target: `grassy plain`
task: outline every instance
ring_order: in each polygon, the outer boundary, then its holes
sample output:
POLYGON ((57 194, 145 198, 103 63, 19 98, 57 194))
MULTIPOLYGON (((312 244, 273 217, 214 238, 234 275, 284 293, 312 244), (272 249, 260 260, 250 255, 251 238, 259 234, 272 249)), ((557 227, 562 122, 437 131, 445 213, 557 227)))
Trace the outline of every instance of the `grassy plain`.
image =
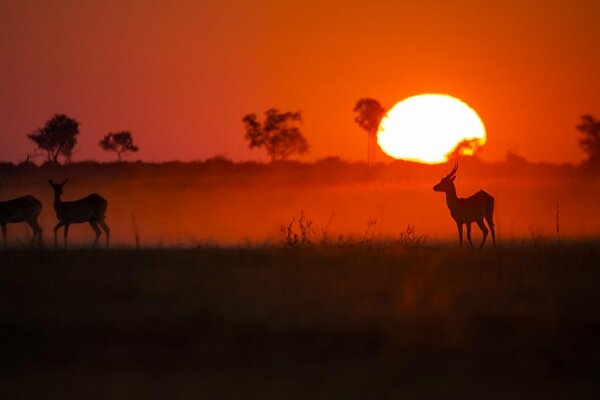
POLYGON ((438 245, 408 247, 374 242, 367 246, 311 248, 261 247, 207 247, 180 249, 30 251, 10 250, 2 253, 0 266, 0 398, 258 398, 262 399, 469 398, 598 398, 600 361, 600 266, 600 242, 564 242, 560 245, 547 243, 505 244, 497 249, 465 250, 438 245))

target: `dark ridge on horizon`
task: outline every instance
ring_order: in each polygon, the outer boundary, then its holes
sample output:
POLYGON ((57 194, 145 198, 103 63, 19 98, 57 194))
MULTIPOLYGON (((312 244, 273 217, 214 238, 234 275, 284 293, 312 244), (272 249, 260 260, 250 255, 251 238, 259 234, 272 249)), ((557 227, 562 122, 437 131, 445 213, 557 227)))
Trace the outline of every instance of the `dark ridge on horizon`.
POLYGON ((569 167, 591 169, 589 162, 585 160, 578 163, 566 162, 538 161, 530 161, 518 154, 508 151, 504 160, 496 161, 485 161, 476 156, 455 157, 449 158, 445 163, 430 164, 414 161, 390 159, 375 162, 370 165, 366 161, 356 160, 347 160, 337 156, 328 156, 313 161, 293 160, 264 161, 246 160, 240 160, 236 161, 220 155, 198 160, 173 160, 153 161, 137 160, 107 161, 87 160, 71 161, 63 164, 51 162, 36 163, 30 160, 19 162, 4 161, 0 160, 0 169, 10 167, 24 167, 68 166, 107 165, 123 166, 140 165, 186 165, 237 166, 269 166, 328 165, 359 166, 372 167, 402 166, 412 166, 433 167, 451 165, 456 161, 463 164, 494 166, 513 165, 528 167, 569 167))
MULTIPOLYGON (((437 180, 439 175, 447 173, 448 168, 458 159, 454 159, 442 164, 428 164, 399 160, 388 162, 381 162, 370 165, 362 161, 347 161, 337 157, 328 157, 312 162, 291 160, 271 162, 241 161, 237 162, 219 156, 204 160, 192 161, 172 161, 156 162, 134 161, 113 162, 83 161, 60 164, 48 162, 38 165, 31 162, 16 164, 9 162, 0 162, 0 180, 22 176, 40 175, 47 179, 54 176, 58 179, 62 177, 85 176, 91 173, 105 174, 118 173, 118 178, 134 177, 147 174, 160 175, 179 173, 183 176, 223 174, 228 177, 243 176, 251 180, 277 176, 284 180, 295 179, 300 176, 313 182, 337 180, 350 182, 361 181, 420 179, 437 180)), ((538 177, 542 178, 596 175, 600 170, 586 163, 576 164, 568 163, 530 162, 521 157, 511 157, 499 162, 486 162, 474 157, 459 158, 462 177, 478 178, 483 181, 491 179, 521 177, 538 177)))

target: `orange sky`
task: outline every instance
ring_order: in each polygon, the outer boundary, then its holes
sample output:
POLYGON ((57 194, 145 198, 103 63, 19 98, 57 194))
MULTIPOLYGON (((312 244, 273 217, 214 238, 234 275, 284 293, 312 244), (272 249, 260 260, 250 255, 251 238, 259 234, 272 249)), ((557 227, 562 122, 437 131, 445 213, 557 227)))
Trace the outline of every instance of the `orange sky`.
POLYGON ((25 0, 0 2, 0 160, 21 161, 34 146, 25 136, 57 112, 66 113, 82 122, 80 140, 73 159, 111 160, 115 156, 104 154, 96 144, 105 132, 130 129, 142 151, 132 158, 154 161, 203 159, 219 154, 237 160, 268 160, 260 151, 250 151, 243 140, 242 115, 275 107, 284 110, 302 110, 305 121, 304 131, 312 147, 308 161, 332 155, 352 160, 366 159, 366 136, 353 122, 352 108, 358 97, 376 97, 387 107, 407 96, 425 92, 447 93, 462 99, 478 111, 488 128, 488 143, 480 155, 485 160, 501 160, 509 148, 534 161, 581 161, 584 156, 577 145, 576 125, 582 112, 600 116, 600 3, 595 1, 412 1, 225 1, 124 1, 46 2, 25 0))

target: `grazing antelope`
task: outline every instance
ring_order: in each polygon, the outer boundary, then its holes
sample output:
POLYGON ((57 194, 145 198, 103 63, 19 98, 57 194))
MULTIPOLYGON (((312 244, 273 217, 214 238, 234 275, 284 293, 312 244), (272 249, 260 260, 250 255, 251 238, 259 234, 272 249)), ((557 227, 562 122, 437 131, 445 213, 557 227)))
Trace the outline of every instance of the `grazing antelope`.
POLYGON ((34 197, 29 195, 5 201, 0 202, 0 222, 2 229, 4 247, 7 248, 7 223, 14 223, 25 222, 33 229, 33 235, 30 246, 33 247, 37 237, 38 246, 41 247, 42 241, 42 230, 37 219, 41 212, 42 206, 41 202, 34 197))
POLYGON ((63 193, 63 186, 67 183, 67 179, 61 183, 55 183, 49 178, 49 182, 54 191, 54 206, 59 223, 54 228, 55 247, 58 247, 57 231, 64 226, 64 247, 67 248, 67 237, 70 224, 84 223, 88 222, 94 231, 96 235, 94 246, 96 245, 101 234, 99 226, 105 231, 106 237, 106 245, 109 246, 110 229, 106 224, 104 220, 107 207, 107 201, 101 196, 95 193, 91 194, 84 198, 78 200, 65 202, 61 201, 61 196, 63 193))
POLYGON ((485 219, 491 232, 494 246, 495 248, 495 232, 493 219, 494 203, 494 198, 489 194, 482 190, 467 198, 457 198, 456 191, 454 184, 455 176, 458 166, 458 162, 449 174, 441 179, 439 183, 434 186, 433 190, 437 192, 444 192, 446 195, 446 202, 452 217, 457 223, 459 237, 461 248, 463 240, 463 223, 467 228, 467 237, 471 246, 473 246, 471 239, 471 223, 476 222, 483 234, 483 238, 480 247, 483 247, 488 234, 488 230, 483 221, 485 219))

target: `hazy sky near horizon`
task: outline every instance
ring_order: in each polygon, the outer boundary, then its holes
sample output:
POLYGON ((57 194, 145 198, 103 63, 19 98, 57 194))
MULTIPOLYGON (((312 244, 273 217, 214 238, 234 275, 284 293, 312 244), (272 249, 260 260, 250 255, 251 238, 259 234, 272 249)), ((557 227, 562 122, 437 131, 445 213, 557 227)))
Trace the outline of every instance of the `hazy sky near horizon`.
POLYGON ((355 161, 366 159, 366 136, 353 121, 352 107, 360 97, 375 97, 388 107, 408 96, 426 92, 445 93, 461 98, 478 111, 488 129, 488 143, 479 155, 485 160, 501 160, 509 148, 534 161, 577 162, 585 158, 577 144, 576 126, 582 113, 600 114, 600 1, 548 0, 482 2, 471 0, 376 1, 256 1, 234 0, 206 1, 1 1, 0 7, 0 160, 22 161, 34 145, 25 137, 56 113, 67 113, 82 124, 74 159, 112 160, 115 155, 103 153, 96 143, 109 131, 130 130, 142 151, 130 158, 150 161, 203 159, 220 154, 236 160, 267 159, 261 151, 247 149, 241 119, 247 113, 261 113, 270 107, 303 112, 304 132, 312 146, 308 161, 332 155, 355 161))

